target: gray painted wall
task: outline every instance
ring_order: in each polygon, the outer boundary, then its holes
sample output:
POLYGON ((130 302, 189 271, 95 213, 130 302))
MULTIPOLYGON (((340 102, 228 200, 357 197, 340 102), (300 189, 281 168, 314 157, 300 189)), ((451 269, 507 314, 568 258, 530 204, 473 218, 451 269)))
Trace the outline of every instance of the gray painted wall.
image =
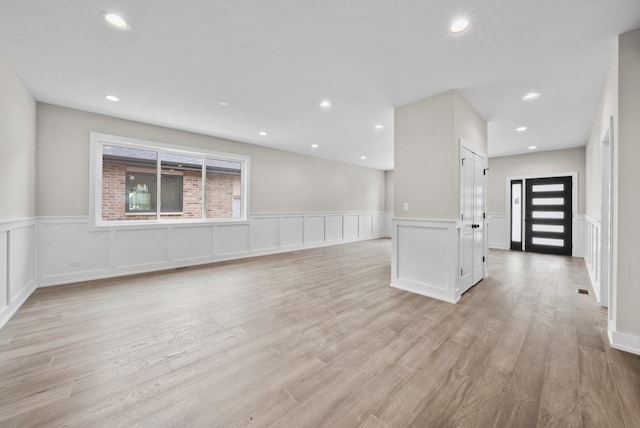
POLYGON ((4 56, 0 52, 0 194, 2 198, 0 205, 0 220, 10 220, 27 218, 35 216, 36 192, 36 102, 4 56))
POLYGON ((586 214, 591 217, 600 220, 601 217, 601 143, 604 136, 610 125, 610 117, 614 116, 614 139, 617 139, 618 133, 618 48, 613 53, 611 63, 606 77, 604 86, 596 115, 586 147, 586 172, 587 176, 586 181, 587 190, 586 199, 586 214))
POLYGON ((640 263, 638 263, 638 247, 640 240, 640 231, 638 224, 640 209, 640 201, 638 187, 640 180, 640 119, 640 29, 619 36, 619 72, 618 105, 619 115, 617 144, 613 148, 618 150, 614 155, 614 226, 613 283, 617 285, 616 302, 616 328, 621 332, 640 336, 640 263))
POLYGON ((456 91, 453 90, 395 108, 394 189, 394 217, 401 218, 446 219, 457 219, 459 215, 459 138, 463 139, 484 155, 487 151, 487 124, 456 91), (409 203, 409 212, 403 211, 403 203, 409 203))
POLYGON ((385 175, 383 171, 300 155, 253 145, 90 113, 51 105, 38 103, 37 110, 37 147, 38 153, 37 172, 37 215, 42 216, 62 216, 87 215, 89 203, 89 135, 91 131, 153 141, 251 156, 250 213, 297 213, 363 211, 383 211, 385 207, 385 175))
POLYGON ((390 170, 385 172, 385 211, 393 213, 394 207, 394 171, 390 170))

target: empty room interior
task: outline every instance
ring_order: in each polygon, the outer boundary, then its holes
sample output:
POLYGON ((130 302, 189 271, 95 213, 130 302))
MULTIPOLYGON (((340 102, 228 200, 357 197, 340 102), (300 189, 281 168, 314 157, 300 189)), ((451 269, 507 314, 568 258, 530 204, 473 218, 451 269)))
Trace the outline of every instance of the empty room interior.
POLYGON ((0 427, 21 427, 640 427, 640 269, 638 243, 640 160, 640 1, 633 0, 369 2, 219 1, 20 0, 0 2, 0 427))

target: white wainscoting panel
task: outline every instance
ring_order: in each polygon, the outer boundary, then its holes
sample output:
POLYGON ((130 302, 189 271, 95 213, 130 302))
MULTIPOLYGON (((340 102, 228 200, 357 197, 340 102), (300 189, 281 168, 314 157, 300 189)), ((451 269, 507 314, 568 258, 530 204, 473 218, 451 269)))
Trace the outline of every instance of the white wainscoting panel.
POLYGON ((0 231, 0 315, 4 309, 9 305, 8 297, 8 250, 8 231, 0 231))
POLYGON ((214 254, 213 226, 206 227, 192 226, 177 226, 170 229, 171 237, 168 241, 172 243, 168 248, 170 256, 169 259, 176 262, 206 260, 210 259, 214 254))
POLYGON ((373 218, 372 214, 360 214, 359 217, 359 232, 358 236, 363 237, 369 236, 373 235, 373 218))
POLYGON ((398 226, 398 242, 402 244, 398 246, 398 255, 397 278, 404 281, 410 281, 416 283, 426 283, 431 287, 443 290, 447 290, 447 272, 438 266, 446 266, 448 256, 441 249, 447 247, 448 230, 443 228, 418 227, 410 225, 398 226))
POLYGON ((325 217, 326 242, 341 241, 343 238, 343 215, 329 215, 325 217))
POLYGON ((43 217, 39 219, 37 231, 38 253, 37 286, 47 286, 187 266, 335 244, 350 241, 388 236, 390 231, 378 229, 376 234, 359 235, 359 216, 368 216, 371 224, 376 221, 384 225, 388 221, 386 213, 353 213, 295 214, 257 214, 247 222, 174 224, 91 227, 87 217, 43 217), (343 234, 343 224, 348 224, 350 233, 346 238, 343 234))
POLYGON ((585 229, 584 252, 585 263, 597 301, 600 302, 600 257, 600 221, 588 216, 584 216, 585 229))
POLYGON ((279 219, 272 217, 258 217, 253 219, 251 230, 251 245, 253 250, 265 250, 276 249, 278 248, 279 226, 279 219))
POLYGON ((386 226, 385 221, 387 217, 386 214, 373 214, 373 226, 372 224, 373 230, 373 234, 378 236, 380 235, 384 235, 385 233, 385 228, 386 226))
POLYGON ((143 268, 163 264, 168 259, 167 254, 167 228, 162 228, 154 227, 146 229, 132 228, 120 229, 116 231, 116 247, 115 251, 116 257, 116 266, 120 269, 143 268))
POLYGON ((248 224, 231 224, 217 226, 215 236, 217 247, 217 255, 224 256, 240 254, 246 254, 250 249, 250 228, 248 224))
POLYGON ((506 250, 510 248, 510 223, 504 213, 489 213, 488 218, 490 225, 488 232, 488 242, 489 248, 506 250))
POLYGON ((9 301, 12 302, 27 292, 33 287, 35 280, 35 224, 31 223, 21 227, 17 227, 10 231, 8 251, 9 255, 9 301))
POLYGON ((297 216, 295 217, 282 217, 280 220, 280 236, 279 241, 281 247, 302 246, 304 242, 304 216, 297 216))
POLYGON ((359 235, 359 215, 343 215, 343 239, 347 240, 352 239, 356 239, 359 235))
POLYGON ((50 223, 43 221, 38 223, 37 244, 39 267, 40 272, 50 278, 69 275, 69 273, 82 274, 91 272, 108 271, 110 266, 109 249, 109 241, 112 233, 107 229, 89 234, 89 226, 85 218, 69 218, 62 227, 59 223, 50 223), (68 242, 74 245, 60 245, 68 242))
POLYGON ((4 325, 31 294, 34 290, 36 285, 36 219, 25 219, 0 223, 0 292, 3 296, 0 300, 0 328, 4 325))
POLYGON ((459 229, 457 221, 408 220, 393 219, 392 244, 392 286, 401 289, 453 303, 457 302, 460 298, 458 287, 459 270, 458 251, 459 240, 458 235, 459 229))
POLYGON ((306 216, 304 219, 304 244, 314 244, 321 243, 325 241, 325 216, 306 216))

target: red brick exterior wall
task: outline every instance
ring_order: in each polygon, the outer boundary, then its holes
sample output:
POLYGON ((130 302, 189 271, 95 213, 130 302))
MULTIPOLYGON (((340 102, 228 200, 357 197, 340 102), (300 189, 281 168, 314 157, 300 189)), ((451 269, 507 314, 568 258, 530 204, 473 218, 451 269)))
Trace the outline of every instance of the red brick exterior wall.
POLYGON ((207 174, 206 193, 206 218, 231 218, 233 214, 233 175, 225 174, 207 174))
MULTIPOLYGON (((126 187, 126 165, 110 162, 104 162, 102 174, 102 220, 106 221, 121 220, 148 220, 156 218, 155 214, 138 214, 126 213, 126 206, 128 195, 126 187)), ((206 187, 206 198, 207 202, 206 213, 206 218, 232 218, 233 212, 233 185, 235 176, 227 174, 207 174, 206 187)), ((161 218, 176 219, 199 219, 202 215, 202 184, 201 173, 197 171, 183 171, 183 212, 179 214, 161 214, 161 218)))

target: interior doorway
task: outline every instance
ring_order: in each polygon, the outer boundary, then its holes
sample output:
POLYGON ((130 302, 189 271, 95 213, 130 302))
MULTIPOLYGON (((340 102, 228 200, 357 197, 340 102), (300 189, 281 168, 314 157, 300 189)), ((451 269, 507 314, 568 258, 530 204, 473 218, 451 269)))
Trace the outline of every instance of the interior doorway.
POLYGON ((560 174, 552 176, 542 177, 509 178, 510 239, 510 249, 515 250, 564 255, 572 255, 573 247, 573 223, 576 201, 574 183, 575 174, 569 175, 560 174))

